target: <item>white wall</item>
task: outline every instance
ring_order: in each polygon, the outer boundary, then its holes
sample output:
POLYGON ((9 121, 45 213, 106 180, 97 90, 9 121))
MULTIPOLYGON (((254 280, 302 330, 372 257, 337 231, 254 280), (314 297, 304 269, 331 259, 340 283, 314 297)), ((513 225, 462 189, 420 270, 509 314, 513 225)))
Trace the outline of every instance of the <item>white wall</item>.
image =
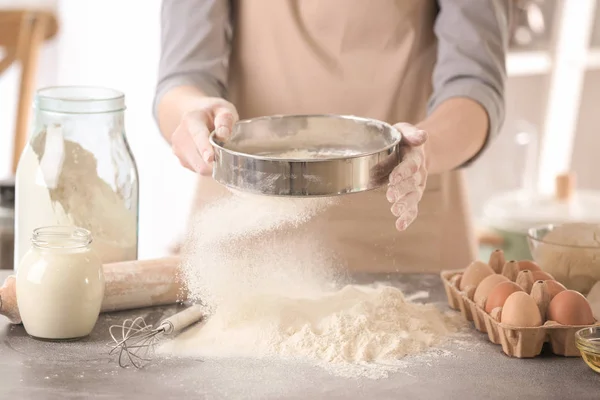
POLYGON ((585 85, 582 97, 578 126, 577 135, 573 152, 574 156, 572 162, 574 170, 577 174, 580 186, 596 190, 600 190, 600 81, 600 71, 595 70, 587 73, 585 79, 585 85))
MULTIPOLYGON (((483 205, 490 197, 504 191, 517 189, 521 185, 520 177, 525 161, 526 154, 519 152, 514 139, 520 121, 526 121, 532 124, 540 134, 546 104, 547 76, 539 76, 510 78, 507 83, 507 110, 506 121, 501 133, 488 150, 467 172, 473 213, 480 217, 483 205)), ((600 151, 600 70, 586 73, 580 108, 575 143, 572 160, 572 170, 576 172, 578 188, 600 190, 600 174, 598 170, 600 151)))
POLYGON ((499 136, 493 140, 486 151, 467 171, 469 190, 473 212, 479 216, 484 203, 491 197, 502 192, 516 189, 521 186, 521 175, 525 165, 526 153, 515 143, 515 136, 521 126, 521 122, 532 125, 535 131, 539 134, 543 120, 544 102, 544 94, 547 85, 545 76, 512 77, 508 80, 506 88, 506 120, 499 136))

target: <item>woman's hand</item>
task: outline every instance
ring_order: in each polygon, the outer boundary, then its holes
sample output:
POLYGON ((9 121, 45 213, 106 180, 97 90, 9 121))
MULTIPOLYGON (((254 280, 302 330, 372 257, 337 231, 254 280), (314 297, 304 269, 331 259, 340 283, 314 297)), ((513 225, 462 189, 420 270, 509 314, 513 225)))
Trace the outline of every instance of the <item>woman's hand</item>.
POLYGON ((214 158, 214 151, 209 141, 209 137, 212 131, 216 131, 216 135, 221 139, 226 140, 231 134, 233 126, 239 117, 234 105, 222 98, 206 97, 201 99, 193 111, 186 112, 171 137, 171 143, 173 151, 183 166, 202 175, 211 175, 214 158))
POLYGON ((402 162, 394 168, 389 177, 389 183, 386 196, 388 200, 392 205, 391 210, 394 216, 397 217, 396 228, 400 231, 404 230, 416 219, 418 212, 418 204, 421 199, 426 184, 427 176, 427 166, 425 158, 424 144, 427 140, 427 133, 410 124, 404 123, 399 123, 394 126, 403 134, 403 142, 405 147, 404 158, 402 162))

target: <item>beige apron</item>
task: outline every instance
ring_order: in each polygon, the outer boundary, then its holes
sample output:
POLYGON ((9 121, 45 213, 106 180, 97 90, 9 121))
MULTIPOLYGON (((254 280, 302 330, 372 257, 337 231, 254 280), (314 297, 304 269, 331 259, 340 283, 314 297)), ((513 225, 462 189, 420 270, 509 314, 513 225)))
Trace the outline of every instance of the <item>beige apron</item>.
MULTIPOLYGON (((379 0, 371 2, 363 0, 271 0, 251 1, 234 1, 234 42, 231 60, 229 89, 232 101, 236 106, 242 119, 266 115, 324 113, 349 114, 380 119, 390 123, 403 122, 416 123, 425 116, 426 104, 431 92, 431 78, 436 55, 436 42, 433 29, 436 10, 434 0, 379 0)), ((463 176, 459 171, 429 177, 426 190, 420 205, 418 218, 405 232, 399 233, 396 229, 384 189, 340 197, 339 204, 315 218, 299 235, 308 230, 321 235, 329 247, 349 269, 376 272, 421 272, 463 267, 475 257, 474 237, 468 215, 463 176)), ((228 194, 226 190, 210 178, 200 177, 196 203, 197 208, 228 194)))

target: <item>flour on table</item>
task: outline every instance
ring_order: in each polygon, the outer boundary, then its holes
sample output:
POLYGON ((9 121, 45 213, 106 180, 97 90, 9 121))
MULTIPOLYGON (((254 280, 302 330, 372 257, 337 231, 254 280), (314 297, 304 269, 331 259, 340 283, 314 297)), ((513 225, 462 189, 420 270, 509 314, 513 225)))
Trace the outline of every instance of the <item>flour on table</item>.
MULTIPOLYGON (((205 323, 192 328, 174 340, 164 344, 159 352, 181 356, 220 358, 224 357, 281 358, 313 363, 336 375, 351 377, 381 378, 402 367, 400 360, 406 356, 424 354, 442 344, 462 326, 460 318, 444 314, 431 304, 419 304, 408 301, 399 289, 385 285, 340 285, 339 273, 332 258, 317 235, 294 235, 294 229, 328 207, 335 206, 331 199, 317 198, 302 199, 269 197, 250 195, 235 195, 208 206, 196 217, 183 264, 183 273, 192 299, 202 302, 212 314, 205 323)), ((415 298, 427 297, 427 292, 416 292, 415 298)))
POLYGON ((315 362, 331 372, 347 376, 364 375, 368 377, 383 377, 401 365, 393 363, 406 356, 416 354, 443 343, 446 337, 458 331, 461 325, 458 319, 444 315, 433 305, 426 305, 407 302, 400 290, 387 286, 372 287, 349 285, 339 290, 303 298, 279 296, 254 296, 241 303, 232 302, 220 305, 215 314, 204 324, 193 328, 165 346, 164 350, 179 355, 206 357, 282 357, 315 362))

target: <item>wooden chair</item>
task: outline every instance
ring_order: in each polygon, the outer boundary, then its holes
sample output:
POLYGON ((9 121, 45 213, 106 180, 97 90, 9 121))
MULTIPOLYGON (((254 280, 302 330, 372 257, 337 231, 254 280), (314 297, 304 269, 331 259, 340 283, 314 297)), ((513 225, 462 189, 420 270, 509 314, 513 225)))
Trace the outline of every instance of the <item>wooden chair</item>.
POLYGON ((26 143, 32 102, 35 89, 35 80, 38 68, 39 53, 43 42, 52 38, 57 34, 58 24, 55 16, 52 12, 37 10, 12 10, 0 10, 0 47, 4 48, 4 58, 0 59, 0 75, 4 72, 14 63, 20 64, 21 70, 18 99, 17 116, 14 137, 12 172, 15 173, 21 153, 26 143))

